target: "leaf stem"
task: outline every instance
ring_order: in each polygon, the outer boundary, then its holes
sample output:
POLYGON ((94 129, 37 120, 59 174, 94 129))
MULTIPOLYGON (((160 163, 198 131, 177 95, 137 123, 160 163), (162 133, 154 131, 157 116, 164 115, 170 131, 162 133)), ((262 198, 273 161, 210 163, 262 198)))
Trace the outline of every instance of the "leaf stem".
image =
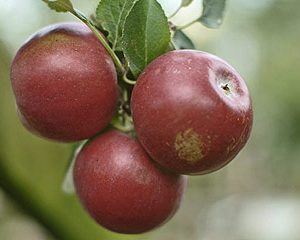
POLYGON ((181 4, 175 11, 176 12, 174 12, 168 17, 169 19, 172 18, 181 10, 182 6, 181 4))
POLYGON ((194 24, 199 21, 199 18, 196 19, 191 22, 181 26, 177 26, 176 29, 178 30, 182 30, 193 25, 194 24))
POLYGON ((171 40, 170 42, 170 46, 174 49, 172 50, 177 50, 177 48, 173 40, 171 40))
POLYGON ((125 69, 122 64, 122 63, 104 38, 100 33, 98 30, 91 21, 88 20, 82 13, 77 10, 75 10, 71 12, 74 16, 78 18, 87 25, 96 36, 103 45, 112 58, 114 62, 119 73, 124 74, 126 73, 125 69))

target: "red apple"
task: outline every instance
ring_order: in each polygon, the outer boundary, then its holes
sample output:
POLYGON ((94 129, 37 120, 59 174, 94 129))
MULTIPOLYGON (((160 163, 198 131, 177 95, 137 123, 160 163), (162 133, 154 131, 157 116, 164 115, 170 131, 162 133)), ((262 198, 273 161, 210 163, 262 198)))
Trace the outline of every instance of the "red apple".
POLYGON ((160 168, 156 163, 152 162, 147 154, 136 140, 131 138, 124 134, 114 130, 111 130, 88 142, 79 153, 76 159, 74 170, 74 181, 76 190, 81 201, 84 206, 93 218, 101 225, 109 230, 121 233, 141 233, 150 230, 159 226, 171 218, 179 207, 186 184, 186 177, 174 174, 160 168))
POLYGON ((44 28, 34 35, 18 50, 11 67, 11 80, 21 121, 31 131, 44 137, 60 141, 75 141, 89 138, 106 127, 113 115, 117 104, 118 96, 117 76, 113 61, 103 46, 88 27, 81 23, 61 23, 44 28))
POLYGON ((134 125, 140 142, 151 157, 164 167, 177 173, 194 175, 208 173, 219 169, 231 161, 245 145, 251 131, 253 114, 250 96, 245 83, 236 70, 223 60, 211 54, 193 50, 179 50, 167 53, 153 61, 140 76, 133 91, 131 102, 134 125))

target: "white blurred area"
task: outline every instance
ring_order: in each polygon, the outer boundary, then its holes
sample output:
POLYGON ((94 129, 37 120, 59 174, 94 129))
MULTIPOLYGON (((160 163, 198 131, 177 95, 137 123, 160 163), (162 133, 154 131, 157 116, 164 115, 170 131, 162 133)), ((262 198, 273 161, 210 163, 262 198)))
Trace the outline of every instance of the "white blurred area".
MULTIPOLYGON (((173 220, 165 226, 153 232, 153 239, 166 240, 179 240, 183 239, 200 240, 300 240, 300 230, 299 226, 300 218, 300 196, 287 193, 265 194, 259 194, 255 193, 251 194, 238 193, 219 198, 217 196, 213 196, 208 193, 205 197, 189 190, 185 202, 190 206, 185 205, 180 210, 173 220)), ((203 192, 210 191, 206 188, 203 192)))
POLYGON ((220 240, 223 235, 223 239, 238 240, 242 239, 249 240, 281 240, 285 239, 292 240, 298 240, 300 236, 300 230, 299 226, 300 218, 300 200, 299 196, 286 196, 278 195, 270 196, 234 195, 221 200, 212 205, 203 216, 200 216, 199 225, 199 240, 220 240))
MULTIPOLYGON (((0 41, 5 41, 6 46, 14 53, 20 45, 33 33, 43 27, 52 23, 63 21, 78 21, 74 17, 68 14, 57 13, 49 10, 45 3, 40 0, 28 0, 24 1, 10 0, 0 0, 0 7, 1 11, 0 18, 0 41)), ((74 6, 89 16, 93 12, 97 5, 99 1, 93 0, 88 1, 88 2, 80 0, 72 0, 74 6)))

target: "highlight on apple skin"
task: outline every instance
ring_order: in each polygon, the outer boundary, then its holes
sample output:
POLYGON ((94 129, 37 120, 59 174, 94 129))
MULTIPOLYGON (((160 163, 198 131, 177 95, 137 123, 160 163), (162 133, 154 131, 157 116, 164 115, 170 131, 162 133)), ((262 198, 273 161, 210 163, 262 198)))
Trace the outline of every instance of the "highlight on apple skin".
POLYGON ((196 175, 209 173, 221 168, 230 162, 246 144, 250 134, 253 118, 251 98, 245 82, 235 69, 223 60, 211 54, 194 50, 178 50, 164 54, 153 61, 138 78, 137 83, 133 90, 131 101, 133 120, 139 141, 151 158, 167 169, 180 174, 196 175))
POLYGON ((136 139, 131 138, 123 133, 114 130, 110 130, 97 137, 86 144, 79 153, 75 161, 74 172, 74 180, 76 192, 83 205, 90 214, 99 224, 108 229, 115 232, 131 234, 142 233, 156 228, 169 220, 176 212, 180 204, 186 185, 187 180, 186 176, 181 176, 162 169, 159 165, 152 161, 136 139))
POLYGON ((117 75, 113 61, 103 46, 88 27, 81 23, 72 22, 68 23, 61 23, 49 26, 35 33, 18 51, 11 65, 11 81, 16 100, 19 116, 25 127, 32 132, 44 137, 58 141, 69 142, 85 139, 93 136, 105 128, 110 121, 115 111, 119 94, 117 82, 117 75))

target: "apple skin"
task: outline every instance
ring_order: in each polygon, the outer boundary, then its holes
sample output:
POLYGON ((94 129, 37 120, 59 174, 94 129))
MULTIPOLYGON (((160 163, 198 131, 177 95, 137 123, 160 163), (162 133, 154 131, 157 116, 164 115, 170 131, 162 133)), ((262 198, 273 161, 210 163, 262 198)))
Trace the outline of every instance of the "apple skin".
POLYGON ((91 141, 81 150, 76 159, 74 170, 74 178, 75 188, 80 199, 83 205, 94 219, 102 226, 112 231, 122 233, 131 234, 142 233, 154 229, 169 220, 175 213, 179 206, 186 186, 187 178, 184 176, 177 175, 160 168, 155 162, 152 162, 147 154, 137 141, 124 134, 114 130, 110 130, 91 141))
POLYGON ((58 141, 69 142, 85 139, 94 135, 106 127, 113 115, 117 104, 119 93, 117 82, 117 75, 113 61, 103 46, 88 27, 81 23, 61 23, 49 26, 35 33, 18 51, 11 65, 11 80, 20 118, 24 126, 32 132, 41 136, 58 141))
POLYGON ((156 161, 164 167, 179 174, 196 175, 209 173, 219 169, 231 161, 245 145, 249 137, 252 126, 253 116, 251 99, 246 84, 236 70, 220 58, 210 54, 193 50, 177 50, 165 54, 153 61, 138 78, 137 83, 133 90, 131 101, 131 106, 134 124, 139 141, 152 159, 156 161))

